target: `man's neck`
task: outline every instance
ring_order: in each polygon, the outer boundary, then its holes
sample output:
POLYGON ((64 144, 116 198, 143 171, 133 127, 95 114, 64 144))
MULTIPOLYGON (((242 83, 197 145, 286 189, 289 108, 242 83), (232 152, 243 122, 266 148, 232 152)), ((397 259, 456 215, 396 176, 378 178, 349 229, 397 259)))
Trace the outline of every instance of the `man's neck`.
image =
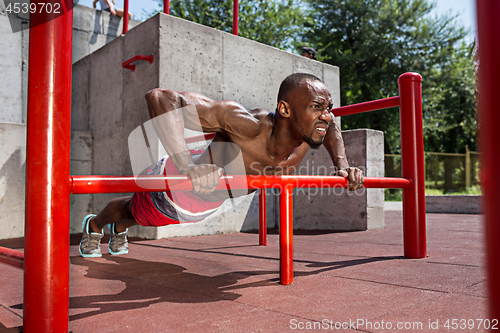
POLYGON ((295 139, 289 126, 287 120, 281 117, 276 114, 274 114, 272 121, 272 130, 267 148, 267 155, 277 163, 287 159, 290 156, 294 149, 298 147, 303 142, 295 139))

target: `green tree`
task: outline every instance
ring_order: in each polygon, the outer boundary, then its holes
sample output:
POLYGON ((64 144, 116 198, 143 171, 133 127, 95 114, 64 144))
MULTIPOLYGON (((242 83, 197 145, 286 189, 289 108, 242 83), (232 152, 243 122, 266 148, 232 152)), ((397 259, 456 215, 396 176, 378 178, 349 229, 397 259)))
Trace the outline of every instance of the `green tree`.
MULTIPOLYGON (((435 90, 429 89, 439 84, 441 77, 431 78, 434 74, 446 71, 445 64, 452 62, 450 55, 454 54, 457 42, 463 40, 467 33, 463 27, 457 26, 455 22, 456 16, 448 15, 437 17, 429 16, 435 5, 425 0, 309 0, 313 24, 304 36, 304 41, 322 50, 324 61, 340 67, 341 77, 341 104, 346 105, 398 95, 397 80, 400 74, 410 71, 418 72, 423 76, 424 106, 435 90)), ((356 128, 368 128, 382 130, 385 134, 385 153, 400 153, 399 114, 393 109, 343 117, 342 124, 343 129, 356 128)), ((442 106, 448 109, 452 106, 442 106)))
MULTIPOLYGON (((275 47, 282 49, 289 49, 293 40, 299 38, 299 34, 302 30, 307 19, 300 7, 296 4, 296 0, 246 0, 240 2, 239 11, 239 36, 247 38, 275 47)), ((170 14, 185 19, 221 30, 228 32, 232 32, 233 0, 177 0, 171 2, 170 14)), ((161 8, 163 5, 163 0, 157 0, 161 8)), ((157 12, 147 14, 151 16, 157 12)))
POLYGON ((474 46, 463 43, 459 47, 454 48, 443 62, 439 68, 432 68, 430 75, 432 84, 427 88, 424 124, 424 142, 426 150, 456 153, 464 153, 466 144, 472 150, 476 150, 476 76, 477 66, 474 46))
MULTIPOLYGON (((460 47, 454 48, 445 61, 441 62, 441 67, 432 69, 432 83, 428 89, 424 118, 424 146, 427 151, 437 151, 453 153, 464 153, 467 145, 471 150, 477 150, 476 141, 476 76, 477 66, 474 46, 463 43, 460 47)), ((453 179, 454 175, 463 179, 465 175, 461 173, 460 161, 455 158, 447 157, 444 160, 444 193, 448 192, 455 187, 453 179)))

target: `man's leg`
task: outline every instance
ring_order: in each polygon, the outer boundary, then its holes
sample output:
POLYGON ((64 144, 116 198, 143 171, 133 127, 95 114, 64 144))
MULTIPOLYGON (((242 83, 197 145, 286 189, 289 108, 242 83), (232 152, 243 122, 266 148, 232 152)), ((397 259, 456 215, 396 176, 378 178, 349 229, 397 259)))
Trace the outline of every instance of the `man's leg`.
POLYGON ((132 197, 120 197, 110 201, 102 211, 96 216, 92 214, 85 217, 82 224, 83 230, 83 236, 79 248, 80 252, 83 257, 101 257, 100 241, 103 235, 103 228, 107 223, 110 227, 111 234, 108 247, 111 254, 115 255, 128 253, 127 228, 137 224, 131 212, 132 201, 132 197))
POLYGON ((138 224, 133 216, 131 211, 132 201, 132 195, 127 197, 121 197, 111 200, 101 212, 90 221, 90 226, 93 232, 97 233, 101 233, 104 226, 108 224, 116 224, 115 228, 117 233, 121 233, 125 231, 128 227, 138 224))

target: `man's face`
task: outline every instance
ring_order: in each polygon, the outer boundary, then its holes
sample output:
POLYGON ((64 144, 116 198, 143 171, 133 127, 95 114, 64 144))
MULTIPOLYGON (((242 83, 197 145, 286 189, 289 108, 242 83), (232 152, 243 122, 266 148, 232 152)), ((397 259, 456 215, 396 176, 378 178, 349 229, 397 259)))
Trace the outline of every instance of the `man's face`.
POLYGON ((290 104, 292 108, 293 118, 295 126, 301 137, 311 148, 316 149, 322 144, 332 119, 332 114, 330 113, 332 106, 332 100, 330 92, 322 82, 318 81, 303 80, 300 87, 293 91, 290 104))
POLYGON ((302 54, 300 54, 304 57, 308 57, 307 58, 313 59, 313 55, 306 51, 302 51, 302 54))

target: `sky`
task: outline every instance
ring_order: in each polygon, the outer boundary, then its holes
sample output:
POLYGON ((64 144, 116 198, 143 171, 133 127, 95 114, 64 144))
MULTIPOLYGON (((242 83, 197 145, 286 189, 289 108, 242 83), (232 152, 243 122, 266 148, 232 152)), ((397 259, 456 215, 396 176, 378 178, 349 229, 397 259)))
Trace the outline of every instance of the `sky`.
MULTIPOLYGON (((436 8, 434 9, 434 13, 439 15, 447 13, 459 14, 457 21, 463 24, 463 26, 470 29, 470 33, 468 37, 470 40, 474 39, 477 30, 476 25, 475 0, 430 0, 436 2, 436 8)), ((134 14, 134 19, 144 20, 146 17, 143 11, 151 12, 156 9, 160 9, 157 1, 151 0, 129 0, 129 11, 134 14)), ((90 7, 92 7, 93 0, 80 0, 79 4, 90 7)), ((124 0, 115 0, 117 8, 123 8, 124 0)), ((100 8, 99 3, 96 7, 100 8)), ((170 0, 172 2, 178 0, 170 0)))
POLYGON ((477 34, 476 13, 475 0, 436 0, 436 7, 434 12, 438 14, 444 14, 450 12, 450 11, 455 14, 459 14, 457 21, 461 23, 465 28, 470 28, 470 32, 468 36, 469 40, 473 40, 477 34))

